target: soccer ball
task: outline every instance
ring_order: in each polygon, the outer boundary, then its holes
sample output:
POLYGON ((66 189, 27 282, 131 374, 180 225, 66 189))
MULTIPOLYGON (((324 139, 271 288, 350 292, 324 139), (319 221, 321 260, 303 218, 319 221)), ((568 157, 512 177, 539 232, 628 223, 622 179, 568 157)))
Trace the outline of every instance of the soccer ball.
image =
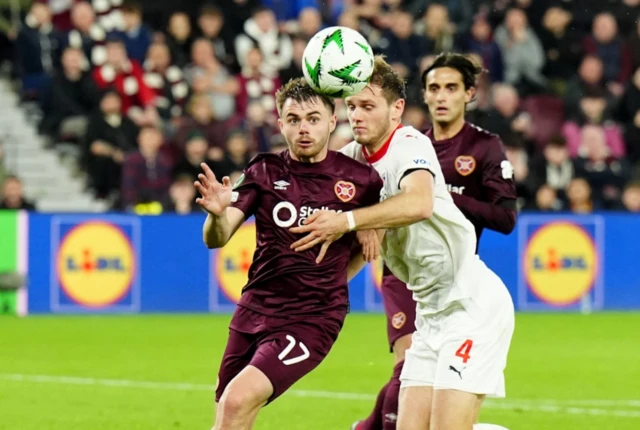
POLYGON ((373 72, 374 64, 374 56, 371 47, 367 41, 359 32, 346 27, 334 26, 322 30, 313 36, 304 50, 302 67, 305 79, 316 92, 331 97, 346 97, 357 94, 365 88, 373 72))

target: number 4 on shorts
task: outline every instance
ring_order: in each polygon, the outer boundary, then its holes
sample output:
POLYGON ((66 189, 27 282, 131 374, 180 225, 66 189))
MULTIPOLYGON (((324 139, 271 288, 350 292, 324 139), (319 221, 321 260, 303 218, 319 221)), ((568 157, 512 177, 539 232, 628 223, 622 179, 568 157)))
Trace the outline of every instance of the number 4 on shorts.
POLYGON ((462 358, 464 364, 468 363, 467 362, 470 358, 470 352, 473 345, 473 341, 469 339, 468 339, 463 342, 463 343, 457 351, 456 351, 455 355, 458 357, 462 358))

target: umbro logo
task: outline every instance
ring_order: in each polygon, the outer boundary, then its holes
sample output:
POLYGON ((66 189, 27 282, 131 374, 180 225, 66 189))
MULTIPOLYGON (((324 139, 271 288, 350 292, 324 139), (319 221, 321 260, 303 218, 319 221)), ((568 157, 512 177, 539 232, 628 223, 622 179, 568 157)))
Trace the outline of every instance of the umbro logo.
POLYGON ((279 180, 279 181, 274 182, 274 189, 277 190, 287 190, 287 187, 291 184, 283 180, 279 180))

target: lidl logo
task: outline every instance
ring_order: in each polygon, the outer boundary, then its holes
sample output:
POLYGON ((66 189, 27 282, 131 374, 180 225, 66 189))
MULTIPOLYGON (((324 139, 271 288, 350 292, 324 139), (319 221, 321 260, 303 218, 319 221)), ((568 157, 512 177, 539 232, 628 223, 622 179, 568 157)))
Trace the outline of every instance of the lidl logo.
POLYGON ((65 234, 58 249, 56 267, 59 284, 68 297, 78 304, 89 307, 105 307, 117 303, 130 291, 135 277, 136 265, 136 257, 130 240, 120 227, 106 222, 91 221, 76 225, 65 234))
POLYGON ((228 299, 235 303, 239 301, 242 291, 248 280, 248 274, 252 261, 256 245, 256 232, 255 223, 244 223, 237 231, 229 242, 221 249, 217 250, 215 258, 215 272, 217 277, 218 285, 220 289, 228 299))
POLYGON ((557 306, 566 306, 574 303, 590 292, 594 286, 599 268, 597 250, 592 236, 578 225, 566 222, 554 222, 542 226, 532 235, 526 247, 524 259, 524 272, 528 287, 542 302, 557 306))

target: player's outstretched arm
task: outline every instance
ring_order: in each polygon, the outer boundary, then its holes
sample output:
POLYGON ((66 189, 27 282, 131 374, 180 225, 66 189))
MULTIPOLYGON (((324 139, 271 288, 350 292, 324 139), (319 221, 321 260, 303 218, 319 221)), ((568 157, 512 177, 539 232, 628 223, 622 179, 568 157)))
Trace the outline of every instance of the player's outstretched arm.
POLYGON ((195 202, 208 212, 203 228, 203 239, 208 248, 218 248, 223 246, 227 243, 244 220, 244 213, 240 210, 233 207, 229 207, 232 197, 232 188, 228 177, 222 178, 222 183, 218 182, 212 170, 205 163, 201 163, 203 173, 198 175, 198 181, 195 181, 194 186, 201 195, 195 202))

